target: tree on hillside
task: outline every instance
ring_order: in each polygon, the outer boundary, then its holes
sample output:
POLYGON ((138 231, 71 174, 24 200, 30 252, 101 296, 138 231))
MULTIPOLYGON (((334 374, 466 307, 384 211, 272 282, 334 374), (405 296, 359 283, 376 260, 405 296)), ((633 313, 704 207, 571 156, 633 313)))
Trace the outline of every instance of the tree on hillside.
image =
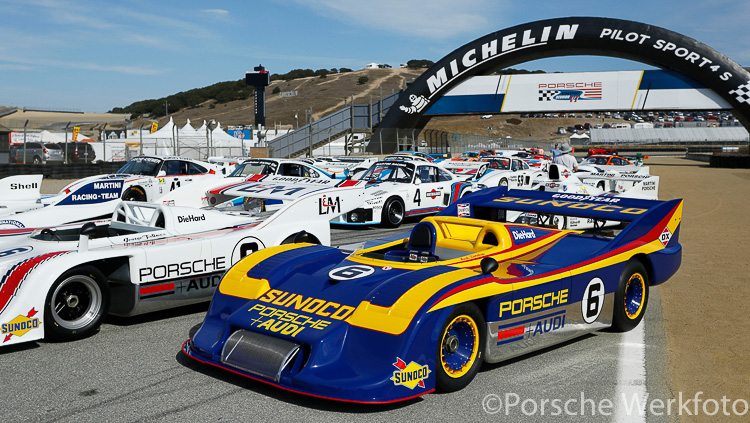
POLYGON ((357 84, 360 85, 364 84, 368 82, 369 78, 365 76, 358 77, 357 84))
POLYGON ((348 68, 340 68, 339 71, 339 73, 343 73, 352 72, 352 69, 348 68))
POLYGON ((330 73, 338 73, 338 69, 336 68, 331 68, 330 71, 330 73))
POLYGON ((412 59, 407 62, 407 67, 411 69, 417 69, 428 68, 435 64, 431 61, 430 60, 422 59, 423 60, 412 59))

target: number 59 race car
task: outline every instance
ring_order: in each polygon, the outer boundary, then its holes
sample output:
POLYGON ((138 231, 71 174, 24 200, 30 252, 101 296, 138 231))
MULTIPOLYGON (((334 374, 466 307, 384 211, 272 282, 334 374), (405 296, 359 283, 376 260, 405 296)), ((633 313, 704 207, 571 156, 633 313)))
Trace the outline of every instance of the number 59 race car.
POLYGON ((201 328, 183 344, 183 351, 192 358, 293 392, 343 401, 377 403, 405 400, 436 390, 455 391, 468 385, 484 362, 498 362, 534 351, 610 326, 625 332, 640 323, 646 310, 650 286, 665 282, 680 268, 681 246, 678 242, 683 200, 661 201, 586 196, 514 190, 500 187, 478 191, 417 224, 407 238, 397 237, 375 241, 349 255, 339 249, 309 244, 295 244, 265 249, 236 263, 222 278, 201 328), (507 211, 565 214, 596 219, 620 220, 629 224, 615 236, 504 222, 507 211))
MULTIPOLYGON (((301 241, 328 244, 330 240, 329 220, 339 211, 344 212, 361 204, 361 189, 355 186, 339 188, 293 187, 294 194, 285 193, 286 203, 276 212, 226 212, 134 202, 120 202, 109 220, 40 229, 23 238, 19 237, 0 243, 0 346, 35 340, 48 337, 60 340, 74 340, 95 333, 106 313, 127 316, 209 300, 223 273, 241 258, 269 246, 301 241), (320 205, 335 202, 337 209, 318 213, 320 205)), ((258 188, 257 198, 278 198, 278 194, 258 188)))

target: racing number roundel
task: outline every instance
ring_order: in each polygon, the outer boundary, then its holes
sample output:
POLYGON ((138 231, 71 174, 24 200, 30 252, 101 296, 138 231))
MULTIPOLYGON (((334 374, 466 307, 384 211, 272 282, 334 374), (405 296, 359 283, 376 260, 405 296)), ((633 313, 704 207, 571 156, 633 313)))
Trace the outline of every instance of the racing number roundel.
POLYGON ((581 303, 583 320, 587 323, 593 323, 598 317, 603 307, 605 290, 603 281, 598 277, 591 280, 584 291, 583 297, 581 303))
POLYGON ((368 276, 373 273, 375 269, 369 266, 361 265, 348 265, 350 266, 339 267, 334 269, 330 271, 328 275, 330 279, 339 280, 339 281, 355 279, 363 277, 368 276))

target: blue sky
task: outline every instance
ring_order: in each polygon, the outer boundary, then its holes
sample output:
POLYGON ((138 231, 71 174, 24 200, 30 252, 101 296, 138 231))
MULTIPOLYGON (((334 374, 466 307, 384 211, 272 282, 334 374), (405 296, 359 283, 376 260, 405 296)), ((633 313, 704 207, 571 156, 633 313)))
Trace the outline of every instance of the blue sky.
MULTIPOLYGON (((633 20, 660 26, 697 39, 745 66, 750 66, 750 0, 617 1, 405 0, 316 0, 158 1, 132 0, 110 1, 80 0, 0 0, 0 105, 104 112, 142 99, 157 98, 223 81, 243 79, 245 72, 262 63, 271 73, 285 73, 295 68, 326 69, 344 67, 359 69, 369 62, 387 63, 396 66, 411 59, 437 60, 469 41, 506 27, 542 19, 571 16, 597 16, 633 20)), ((549 71, 585 71, 646 69, 644 64, 617 59, 585 56, 539 60, 516 67, 549 71)))

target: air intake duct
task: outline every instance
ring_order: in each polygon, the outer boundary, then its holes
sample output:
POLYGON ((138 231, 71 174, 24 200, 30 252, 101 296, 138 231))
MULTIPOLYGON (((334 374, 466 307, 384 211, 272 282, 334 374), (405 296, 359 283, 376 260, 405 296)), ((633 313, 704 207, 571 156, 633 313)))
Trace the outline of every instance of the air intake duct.
POLYGON ((300 350, 300 345, 289 341, 241 329, 234 332, 226 342, 222 350, 221 362, 226 365, 278 382, 282 372, 294 359, 300 350))

